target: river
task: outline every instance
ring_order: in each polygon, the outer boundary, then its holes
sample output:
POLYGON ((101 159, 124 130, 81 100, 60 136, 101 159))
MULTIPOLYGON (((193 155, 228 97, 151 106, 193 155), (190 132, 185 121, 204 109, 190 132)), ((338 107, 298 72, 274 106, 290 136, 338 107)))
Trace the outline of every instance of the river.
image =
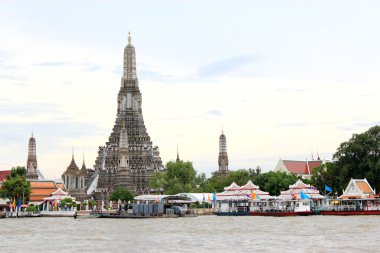
POLYGON ((36 218, 0 219, 0 252, 364 252, 380 252, 380 216, 353 216, 349 217, 327 216, 292 217, 231 217, 201 216, 190 218, 136 219, 85 219, 61 218, 36 218))

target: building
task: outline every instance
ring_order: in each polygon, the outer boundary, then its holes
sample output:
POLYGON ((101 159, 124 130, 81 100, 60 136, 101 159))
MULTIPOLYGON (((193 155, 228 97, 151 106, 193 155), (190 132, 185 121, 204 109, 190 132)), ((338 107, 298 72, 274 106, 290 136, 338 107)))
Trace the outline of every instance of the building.
POLYGON ((300 198, 301 194, 301 192, 308 195, 310 199, 311 199, 317 203, 320 204, 324 198, 317 189, 309 184, 306 184, 299 179, 297 182, 292 185, 289 185, 289 189, 285 191, 281 191, 281 193, 279 197, 278 195, 278 199, 285 200, 290 200, 300 198))
POLYGON ((65 189, 63 184, 61 181, 49 180, 37 180, 31 179, 27 181, 30 183, 31 191, 30 195, 29 202, 37 205, 41 204, 44 200, 44 198, 51 196, 51 194, 60 188, 63 190, 65 189))
POLYGON ((2 185, 2 183, 6 178, 8 175, 10 178, 11 174, 11 170, 2 170, 4 171, 0 171, 0 189, 2 185))
POLYGON ((72 159, 69 165, 66 170, 62 175, 62 179, 65 186, 65 188, 69 194, 77 200, 80 201, 84 201, 86 198, 85 188, 85 184, 86 168, 84 158, 83 161, 82 167, 83 168, 79 169, 75 162, 74 155, 73 153, 72 155, 72 159))
POLYGON ((153 145, 144 123, 142 108, 142 95, 139 88, 139 84, 136 72, 136 60, 135 49, 131 41, 131 37, 129 33, 128 39, 128 43, 124 50, 124 57, 123 74, 121 80, 121 84, 117 99, 117 115, 113 129, 105 146, 99 146, 98 153, 94 167, 95 171, 88 183, 88 189, 94 189, 92 193, 98 200, 103 199, 107 199, 110 192, 117 186, 126 186, 130 190, 139 194, 150 192, 149 185, 149 181, 154 172, 163 171, 164 169, 160 156, 158 147, 153 145), (123 126, 126 130, 127 142, 128 147, 123 147, 120 142, 123 126))
POLYGON ((28 153, 27 164, 26 169, 27 167, 26 175, 26 179, 29 180, 39 180, 37 179, 43 180, 45 179, 41 172, 38 168, 37 158, 36 151, 36 140, 33 135, 33 132, 28 143, 28 153))
POLYGON ((219 151, 218 162, 219 168, 217 172, 216 173, 220 175, 226 175, 229 173, 228 168, 229 160, 228 162, 227 145, 226 137, 224 134, 222 129, 222 132, 219 138, 219 151))
POLYGON ((325 163, 325 162, 319 159, 319 157, 318 156, 318 160, 314 160, 310 161, 306 160, 307 161, 288 160, 284 160, 280 159, 277 165, 274 170, 276 172, 281 172, 292 173, 298 176, 302 176, 302 178, 306 179, 310 178, 314 169, 320 166, 325 163))
POLYGON ((341 196, 338 197, 341 199, 359 199, 374 198, 375 196, 375 192, 372 188, 367 180, 368 179, 351 179, 345 190, 341 196))
POLYGON ((37 169, 37 165, 36 146, 36 141, 32 132, 32 135, 29 140, 28 149, 27 169, 26 176, 27 179, 31 179, 33 180, 38 179, 37 169))

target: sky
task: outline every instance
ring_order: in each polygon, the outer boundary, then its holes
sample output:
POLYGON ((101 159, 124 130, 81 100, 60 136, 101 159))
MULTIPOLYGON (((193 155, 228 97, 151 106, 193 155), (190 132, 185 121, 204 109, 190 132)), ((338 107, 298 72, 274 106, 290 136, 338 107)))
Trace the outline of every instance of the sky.
POLYGON ((352 0, 302 0, 171 1, 167 0, 155 1, 12 1, 0 0, 0 170, 26 165, 29 138, 33 132, 36 139, 38 166, 46 178, 59 178, 70 163, 73 149, 76 162, 80 167, 84 157, 87 168, 94 165, 98 147, 104 145, 110 135, 116 117, 118 92, 122 73, 123 53, 129 30, 136 50, 137 74, 142 94, 142 106, 145 124, 154 145, 158 146, 164 163, 175 159, 178 145, 180 158, 192 162, 197 172, 209 174, 217 169, 219 137, 223 129, 226 136, 230 170, 261 167, 263 171, 273 170, 280 159, 310 160, 318 154, 323 159, 331 160, 338 146, 352 136, 380 123, 380 32, 380 1, 352 0))

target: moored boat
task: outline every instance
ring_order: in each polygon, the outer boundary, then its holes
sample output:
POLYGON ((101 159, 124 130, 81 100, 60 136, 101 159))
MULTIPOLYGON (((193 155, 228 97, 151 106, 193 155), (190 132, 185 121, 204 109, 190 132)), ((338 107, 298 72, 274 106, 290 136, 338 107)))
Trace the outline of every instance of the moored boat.
POLYGON ((300 199, 298 200, 286 200, 288 201, 280 200, 275 200, 270 203, 266 203, 258 209, 249 212, 250 215, 255 216, 273 216, 277 217, 292 216, 306 216, 314 214, 311 210, 311 199, 300 199))
POLYGON ((329 205, 323 207, 319 210, 319 214, 324 215, 337 215, 341 216, 352 215, 380 215, 379 199, 375 198, 367 198, 363 199, 329 199, 329 205))
POLYGON ((342 216, 349 215, 380 215, 380 205, 378 196, 372 188, 369 183, 366 179, 351 179, 345 190, 342 195, 335 199, 333 198, 328 200, 328 204, 322 207, 318 210, 319 214, 324 215, 338 215, 342 216))

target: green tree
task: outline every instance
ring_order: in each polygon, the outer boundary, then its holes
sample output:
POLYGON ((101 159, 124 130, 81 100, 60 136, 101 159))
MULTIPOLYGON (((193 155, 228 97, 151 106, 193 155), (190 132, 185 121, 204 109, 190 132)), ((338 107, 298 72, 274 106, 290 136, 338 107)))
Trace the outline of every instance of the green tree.
POLYGON ((150 189, 154 189, 158 192, 164 191, 163 190, 165 186, 166 180, 166 172, 155 172, 149 182, 149 185, 150 189))
POLYGON ((332 188, 334 192, 337 191, 341 190, 341 186, 342 184, 337 176, 338 172, 338 170, 336 164, 331 162, 328 162, 314 169, 313 170, 312 176, 310 180, 310 184, 314 186, 323 194, 325 194, 325 185, 327 185, 332 188))
POLYGON ((263 191, 267 191, 271 195, 276 196, 280 195, 281 191, 284 191, 288 189, 290 185, 295 183, 299 178, 299 177, 293 174, 288 174, 284 172, 277 172, 271 171, 269 172, 260 174, 255 179, 254 177, 253 183, 259 186, 263 191))
POLYGON ((165 194, 176 194, 182 192, 195 192, 198 190, 197 185, 200 185, 204 180, 205 176, 201 175, 199 177, 193 167, 192 163, 188 161, 187 162, 181 161, 171 161, 166 164, 166 172, 156 172, 153 176, 149 184, 151 188, 155 189, 160 191, 162 189, 165 194))
POLYGON ((74 202, 72 198, 65 198, 61 200, 61 207, 68 208, 70 209, 72 207, 76 207, 77 205, 77 204, 75 201, 74 202))
POLYGON ((121 187, 114 190, 110 193, 110 200, 113 201, 119 201, 117 200, 126 201, 132 201, 134 198, 134 194, 130 192, 127 188, 121 187))
POLYGON ((7 179, 3 182, 2 187, 0 190, 0 196, 3 198, 8 198, 12 200, 12 199, 23 198, 25 200, 29 199, 30 193, 30 186, 25 177, 26 173, 25 167, 19 167, 14 168, 14 166, 11 170, 11 176, 7 176, 7 179))
POLYGON ((327 168, 327 174, 335 179, 331 183, 335 189, 332 189, 340 194, 341 194, 348 184, 351 178, 366 178, 373 188, 380 189, 380 126, 374 126, 365 132, 360 134, 354 134, 348 141, 341 143, 336 152, 333 156, 334 164, 331 168, 327 168))

